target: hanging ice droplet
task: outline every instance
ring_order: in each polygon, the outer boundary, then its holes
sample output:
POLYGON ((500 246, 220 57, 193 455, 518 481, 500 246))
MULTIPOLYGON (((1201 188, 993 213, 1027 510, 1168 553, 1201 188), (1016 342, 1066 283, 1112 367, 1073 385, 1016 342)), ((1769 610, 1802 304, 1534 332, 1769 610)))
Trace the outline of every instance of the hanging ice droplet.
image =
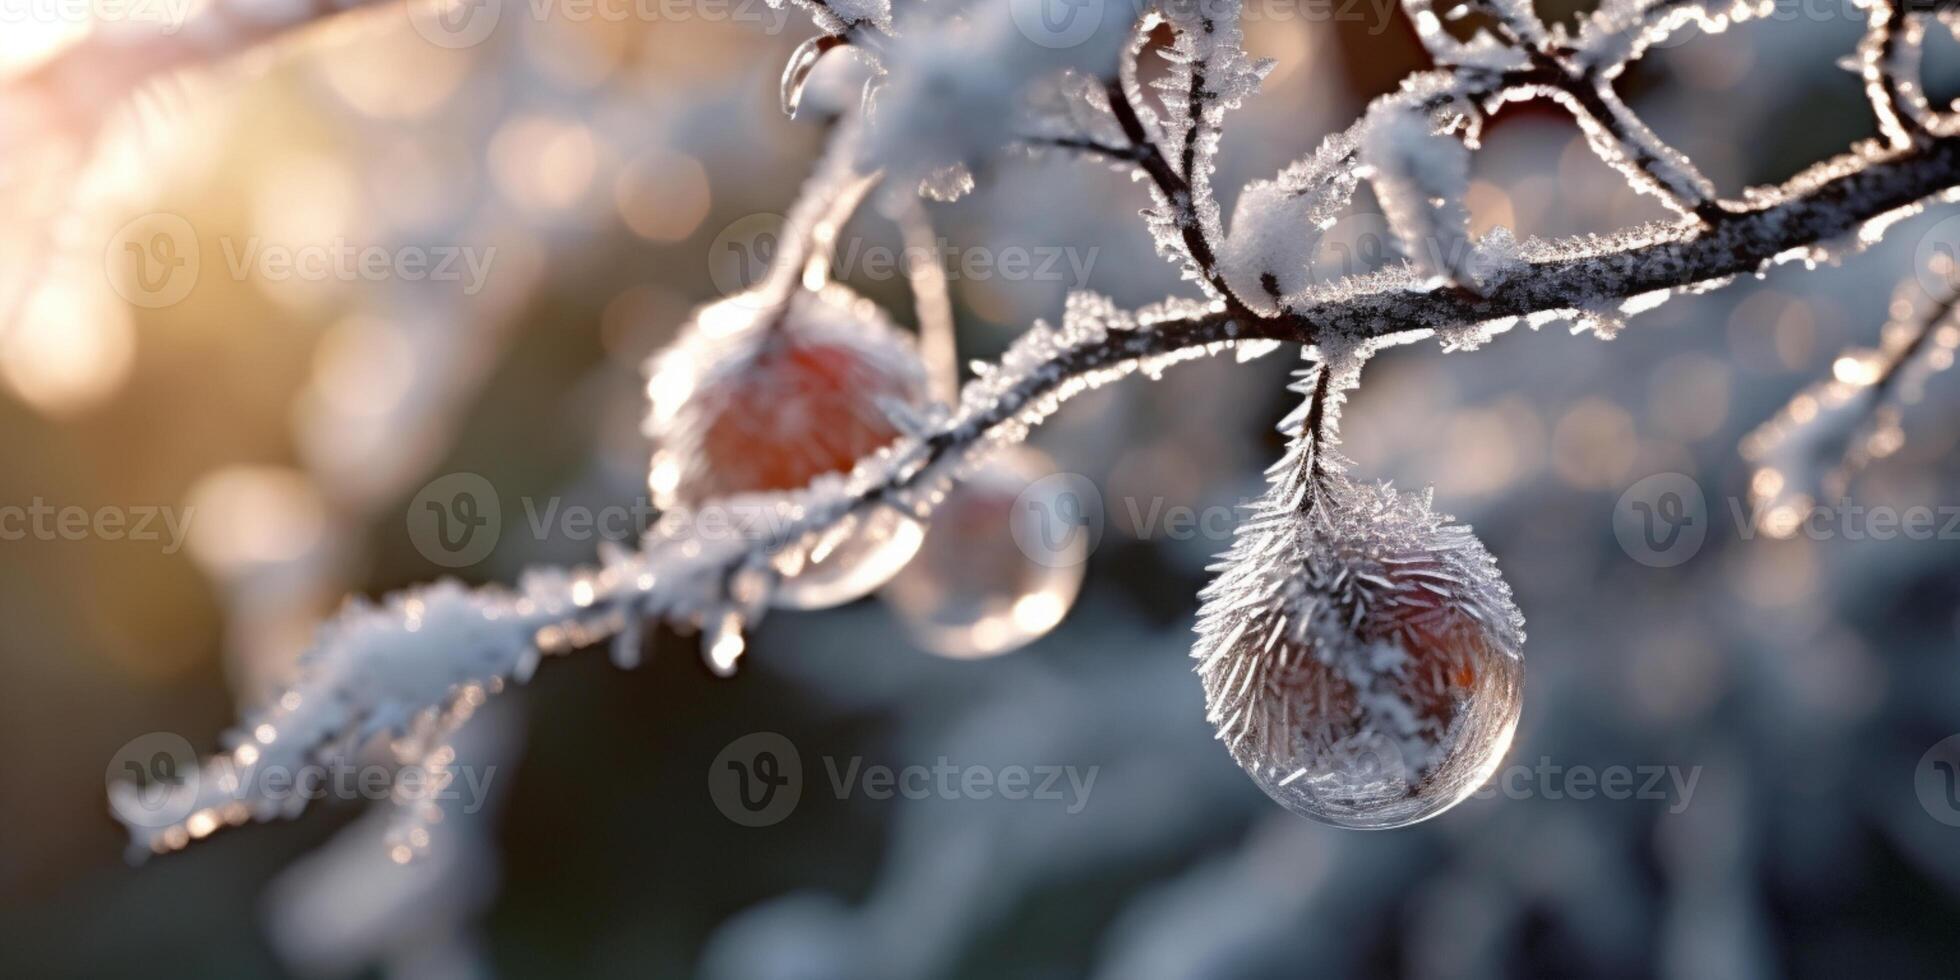
MULTIPOLYGON (((815 290, 797 288, 779 300, 751 292, 702 308, 673 344, 653 359, 648 390, 652 405, 645 429, 655 444, 649 481, 654 503, 665 512, 739 494, 798 489, 827 474, 844 472, 900 435, 887 406, 895 402, 921 406, 927 398, 926 374, 909 337, 894 327, 878 307, 838 284, 815 290)), ((916 523, 893 510, 883 508, 854 523, 849 536, 812 542, 773 595, 776 605, 808 609, 838 605, 866 595, 888 580, 916 552, 923 535, 916 523)))
POLYGON ((1399 494, 1390 487, 1359 485, 1329 474, 1317 494, 1297 505, 1276 493, 1241 533, 1218 580, 1207 588, 1196 650, 1210 718, 1237 761, 1269 796, 1297 813, 1338 826, 1375 829, 1402 826, 1439 814, 1467 797, 1493 773, 1507 750, 1519 718, 1523 677, 1522 620, 1490 554, 1469 530, 1431 511, 1428 495, 1399 494))
POLYGON ((785 115, 792 118, 796 116, 806 84, 822 56, 830 49, 847 43, 843 38, 828 34, 823 34, 805 40, 793 51, 786 64, 780 87, 781 107, 785 115))
POLYGON ((983 658, 1013 651, 1048 633, 1066 616, 1078 593, 1096 528, 1056 520, 1076 505, 1055 498, 1071 494, 1069 481, 1052 479, 1057 470, 1045 454, 1023 445, 1005 452, 954 487, 934 511, 917 556, 879 593, 898 615, 912 639, 927 651, 951 658, 983 658))

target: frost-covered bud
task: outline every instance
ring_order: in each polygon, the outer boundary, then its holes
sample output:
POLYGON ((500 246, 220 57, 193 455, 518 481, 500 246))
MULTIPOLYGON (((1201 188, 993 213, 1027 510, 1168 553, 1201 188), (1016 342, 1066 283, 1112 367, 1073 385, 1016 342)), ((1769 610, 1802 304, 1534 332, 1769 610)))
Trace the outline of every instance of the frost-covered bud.
MULTIPOLYGON (((843 473, 901 435, 890 407, 923 405, 927 398, 926 373, 910 338, 898 330, 876 305, 835 283, 818 290, 796 289, 780 302, 749 293, 703 307, 672 345, 653 358, 648 389, 652 407, 645 428, 655 445, 649 481, 654 504, 664 511, 693 508, 734 495, 801 489, 827 474, 843 473)), ((912 556, 922 536, 916 524, 894 511, 884 509, 858 522, 848 541, 826 541, 791 563, 797 568, 777 589, 777 604, 815 609, 853 600, 880 586, 912 556)), ((745 533, 743 515, 723 515, 728 533, 745 533)))
POLYGON ((1323 230, 1317 199, 1311 195, 1296 192, 1275 181, 1256 181, 1243 188, 1227 236, 1220 250, 1219 261, 1227 283, 1239 298, 1274 308, 1279 300, 1311 285, 1312 258, 1323 230))
POLYGON ((1327 475, 1303 514, 1279 492, 1241 533, 1219 579, 1207 589, 1196 651, 1210 718, 1238 762, 1268 795, 1297 813, 1331 824, 1359 828, 1393 828, 1434 816, 1464 799, 1492 774, 1508 746, 1521 713, 1523 623, 1489 553, 1467 528, 1433 512, 1427 494, 1411 495, 1327 475))

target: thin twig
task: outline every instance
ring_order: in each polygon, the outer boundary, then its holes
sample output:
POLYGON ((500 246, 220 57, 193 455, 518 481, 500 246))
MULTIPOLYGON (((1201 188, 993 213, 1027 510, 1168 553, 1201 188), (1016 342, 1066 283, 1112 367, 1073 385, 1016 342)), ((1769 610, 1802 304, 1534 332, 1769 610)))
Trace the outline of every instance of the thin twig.
POLYGON ((1219 269, 1214 246, 1206 236, 1191 186, 1186 177, 1189 165, 1183 174, 1175 169, 1148 132, 1120 79, 1111 79, 1105 86, 1111 110, 1128 143, 1127 154, 1116 158, 1130 160, 1144 171, 1175 213, 1178 230, 1186 251, 1208 284, 1236 310, 1246 309, 1226 283, 1219 269))
POLYGON ((957 399, 960 379, 955 318, 945 268, 941 261, 936 234, 922 201, 909 197, 897 219, 904 245, 905 263, 919 328, 919 346, 935 398, 949 404, 957 399))

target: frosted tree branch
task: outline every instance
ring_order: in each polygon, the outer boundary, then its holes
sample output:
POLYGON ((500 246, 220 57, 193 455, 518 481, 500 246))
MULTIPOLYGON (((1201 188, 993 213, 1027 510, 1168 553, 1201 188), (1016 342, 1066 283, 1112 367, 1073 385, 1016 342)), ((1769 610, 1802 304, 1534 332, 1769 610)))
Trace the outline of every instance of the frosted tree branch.
MULTIPOLYGON (((864 173, 900 174, 904 191, 920 171, 963 168, 976 155, 1018 142, 1100 155, 1147 177, 1158 208, 1147 216, 1164 252, 1181 261, 1206 294, 1129 313, 1096 296, 1074 295, 1059 326, 1035 325, 945 407, 891 413, 905 435, 888 447, 799 491, 734 497, 660 519, 636 551, 610 550, 594 568, 528 574, 515 591, 441 583, 349 609, 322 631, 297 686, 232 735, 228 752, 167 796, 164 821, 126 821, 137 853, 172 850, 228 824, 292 813, 290 805, 253 790, 258 772, 330 762, 375 737, 435 746, 490 693, 529 676, 542 657, 604 642, 634 650, 647 623, 701 631, 710 668, 731 673, 779 584, 884 509, 926 519, 950 486, 1082 390, 1229 347, 1257 353, 1284 341, 1312 346, 1317 359, 1294 453, 1306 452, 1308 487, 1331 466, 1333 411, 1370 350, 1435 334, 1450 348, 1477 346, 1510 326, 1571 318, 1597 324, 1788 261, 1814 262, 1875 241, 1893 221, 1960 192, 1960 137, 1924 124, 1905 70, 1917 52, 1916 16, 1876 11, 1863 53, 1890 146, 1862 145, 1787 182, 1723 204, 1686 159, 1660 142, 1610 90, 1610 81, 1647 47, 1691 22, 1713 29, 1770 11, 1770 3, 1610 0, 1575 32, 1546 28, 1521 0, 1488 0, 1501 34, 1460 43, 1444 34, 1428 2, 1408 6, 1441 69, 1417 74, 1310 157, 1246 189, 1227 235, 1209 184, 1223 115, 1253 90, 1266 69, 1244 56, 1234 4, 1167 5, 1158 13, 1176 34, 1161 121, 1140 106, 1128 68, 1102 65, 1097 45, 1065 62, 978 15, 957 34, 1042 80, 1057 75, 1091 83, 1063 87, 1061 123, 951 131, 931 101, 948 97, 963 106, 1003 106, 999 86, 962 88, 952 68, 907 46, 950 42, 892 29, 888 7, 802 2, 828 34, 883 39, 887 89, 915 82, 927 93, 881 90, 877 110, 842 126, 791 225, 815 228, 864 173), (1471 239, 1458 197, 1481 117, 1508 101, 1545 96, 1567 104, 1601 157, 1687 217, 1602 237, 1517 243, 1507 232, 1471 239), (1313 244, 1362 175, 1372 178, 1412 263, 1316 284, 1305 274, 1313 244)), ((1125 25, 1132 55, 1143 49, 1134 25, 1125 25)))
POLYGON ((1543 94, 1566 108, 1580 125, 1596 155, 1627 172, 1638 189, 1658 197, 1675 211, 1708 220, 1721 213, 1713 186, 1686 157, 1659 139, 1618 97, 1610 83, 1615 72, 1608 65, 1586 59, 1582 51, 1566 45, 1562 37, 1546 30, 1528 3, 1514 0, 1474 0, 1469 6, 1490 16, 1507 45, 1461 44, 1449 36, 1427 0, 1405 4, 1425 44, 1439 64, 1470 74, 1501 67, 1499 80, 1509 98, 1543 94))
MULTIPOLYGON (((1835 357, 1830 377, 1801 391, 1787 406, 1744 438, 1739 448, 1743 457, 1755 466, 1749 486, 1757 527, 1777 537, 1792 534, 1815 506, 1848 494, 1851 477, 1870 463, 1894 452, 1905 444, 1904 421, 1907 409, 1920 399, 1927 377, 1952 366, 1960 341, 1960 290, 1949 290, 1939 297, 1928 297, 1915 275, 1904 280, 1894 294, 1892 320, 1885 325, 1876 349, 1852 348, 1835 357)), ((1931 272, 1946 276, 1953 271, 1950 258, 1938 257, 1931 272)))
POLYGON ((1893 147, 1902 147, 1926 136, 1933 128, 1933 116, 1920 87, 1920 65, 1926 13, 1911 13, 1905 0, 1868 0, 1868 32, 1860 48, 1860 70, 1881 131, 1893 147))

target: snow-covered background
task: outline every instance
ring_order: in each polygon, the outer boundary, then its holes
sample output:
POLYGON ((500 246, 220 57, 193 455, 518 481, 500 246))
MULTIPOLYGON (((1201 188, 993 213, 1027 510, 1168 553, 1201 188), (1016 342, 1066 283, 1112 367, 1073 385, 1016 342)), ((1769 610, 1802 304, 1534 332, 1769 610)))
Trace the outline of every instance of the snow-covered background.
MULTIPOLYGON (((124 165, 142 178, 106 220, 165 210, 188 220, 207 249, 197 288, 183 302, 8 336, 0 350, 0 505, 189 512, 185 540, 54 534, 0 541, 0 818, 0 973, 476 973, 751 977, 1489 975, 1518 970, 1619 976, 1946 975, 1960 956, 1960 832, 1915 791, 1926 753, 1960 728, 1960 531, 1920 540, 1764 539, 1735 518, 1749 488, 1736 443, 1851 345, 1875 342, 1895 282, 1951 233, 1935 209, 1840 267, 1791 267, 1636 318, 1616 340, 1519 330, 1467 355, 1418 344, 1378 356, 1348 409, 1343 442, 1359 471, 1435 492, 1494 552, 1529 623, 1524 719, 1496 789, 1416 828, 1370 835, 1318 827, 1270 804, 1212 739, 1187 656, 1204 569, 1280 447, 1290 355, 1199 362, 1076 399, 1033 442, 1101 491, 1107 523, 1073 614, 1045 639, 1003 658, 956 662, 919 651, 887 604, 770 618, 732 681, 711 677, 688 640, 663 634, 631 673, 588 654, 553 663, 478 719, 463 762, 496 767, 495 805, 437 828, 441 850, 404 872, 356 805, 343 803, 129 868, 98 777, 143 732, 180 734, 199 748, 287 676, 311 625, 347 592, 376 593, 449 572, 471 582, 510 581, 527 565, 589 560, 593 541, 530 533, 522 500, 606 508, 642 494, 641 361, 724 282, 751 215, 785 212, 817 152, 817 131, 777 111, 779 66, 809 28, 798 16, 739 3, 639 5, 622 21, 512 4, 485 44, 435 48, 397 14, 313 39, 248 85, 196 85, 168 100, 171 138, 124 165), (497 248, 485 287, 233 275, 217 242, 497 248), (937 765, 1068 768, 1095 781, 1060 800, 838 798, 830 769, 937 765), (1691 476, 1709 500, 1708 540, 1684 565, 1650 568, 1621 547, 1612 516, 1622 492, 1660 472, 1691 476), (750 829, 724 818, 708 787, 723 748, 751 732, 779 732, 802 759, 802 799, 781 823, 750 829), (445 569, 412 540, 417 492, 450 473, 482 474, 504 501, 504 532, 483 560, 445 569), (1619 768, 1664 777, 1637 799, 1574 798, 1579 782, 1619 768)), ((1794 4, 1790 16, 1671 46, 1635 66, 1619 91, 1726 193, 1787 176, 1873 131, 1856 76, 1831 67, 1861 33, 1856 10, 1794 4)), ((1055 158, 1005 163, 934 218, 959 255, 1061 254, 1055 277, 953 279, 963 357, 989 357, 1079 285, 1139 306, 1182 288, 1136 216, 1145 191, 1097 165, 1055 158)), ((1295 160, 1422 60, 1411 28, 1392 9, 1303 1, 1253 5, 1248 46, 1279 64, 1227 129, 1216 185, 1230 214, 1235 188, 1295 160)), ((1471 226, 1545 235, 1603 232, 1663 214, 1592 156, 1562 113, 1531 105, 1501 115, 1472 162, 1471 226)), ((1936 378, 1901 451, 1854 485, 1866 505, 1960 509, 1960 382, 1936 378)), ((1388 234, 1366 190, 1321 251, 1334 267, 1382 255, 1388 234)), ((902 278, 845 258, 838 277, 910 322, 902 278)), ((848 228, 844 248, 896 247, 897 231, 872 214, 848 228)), ((1933 44, 1927 62, 1936 97, 1960 87, 1952 45, 1933 44)))

